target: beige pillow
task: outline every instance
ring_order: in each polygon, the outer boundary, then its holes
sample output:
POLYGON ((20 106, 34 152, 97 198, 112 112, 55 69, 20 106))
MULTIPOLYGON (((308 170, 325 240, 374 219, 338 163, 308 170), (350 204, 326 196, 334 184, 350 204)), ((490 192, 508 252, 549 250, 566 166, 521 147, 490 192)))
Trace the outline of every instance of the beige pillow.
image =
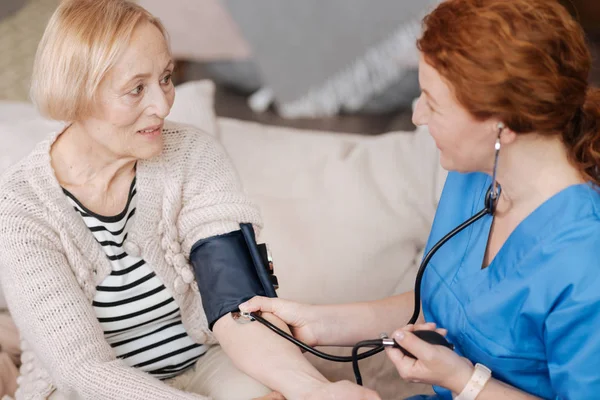
POLYGON ((6 102, 0 101, 0 174, 4 172, 9 166, 20 160, 30 153, 36 144, 53 132, 60 129, 64 124, 54 121, 46 120, 39 115, 32 104, 21 102, 6 102))
POLYGON ((270 244, 281 284, 280 296, 316 303, 332 303, 376 299, 409 290, 413 284, 415 258, 425 243, 435 210, 435 181, 437 170, 437 151, 428 135, 414 132, 397 132, 374 137, 288 129, 228 119, 219 119, 220 139, 230 155, 241 177, 246 191, 261 208, 265 225, 261 237, 270 244))
MULTIPOLYGON (((265 226, 259 237, 270 245, 281 287, 278 293, 280 297, 311 303, 341 303, 377 299, 412 289, 421 253, 428 235, 435 210, 438 167, 437 149, 427 132, 396 132, 374 137, 288 129, 226 119, 218 119, 220 139, 233 160, 248 194, 261 208, 265 226)), ((419 393, 431 393, 431 387, 403 382, 386 356, 382 354, 360 363, 366 385, 378 391, 383 398, 402 398, 419 393)), ((354 379, 351 365, 334 363, 309 356, 312 362, 331 380, 354 379)), ((351 349, 327 348, 326 352, 349 355, 351 349)))
POLYGON ((214 136, 217 136, 216 116, 214 110, 214 98, 215 86, 213 82, 208 80, 201 80, 199 81, 191 81, 177 86, 174 104, 167 119, 177 122, 193 125, 214 136))

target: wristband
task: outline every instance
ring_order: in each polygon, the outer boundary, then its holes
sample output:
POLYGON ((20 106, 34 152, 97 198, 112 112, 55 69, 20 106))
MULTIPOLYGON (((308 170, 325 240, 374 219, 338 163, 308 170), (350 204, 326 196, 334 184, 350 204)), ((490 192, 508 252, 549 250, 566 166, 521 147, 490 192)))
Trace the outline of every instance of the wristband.
POLYGON ((454 400, 475 400, 486 384, 491 377, 491 370, 481 364, 478 363, 475 365, 475 369, 469 381, 465 387, 459 395, 454 400))

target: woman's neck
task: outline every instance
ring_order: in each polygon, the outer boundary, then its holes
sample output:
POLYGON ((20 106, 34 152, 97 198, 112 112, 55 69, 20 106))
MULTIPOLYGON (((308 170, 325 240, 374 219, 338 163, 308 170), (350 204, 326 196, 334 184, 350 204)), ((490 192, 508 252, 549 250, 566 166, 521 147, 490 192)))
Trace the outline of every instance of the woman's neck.
POLYGON ((61 185, 68 187, 93 187, 104 192, 109 192, 114 183, 123 179, 130 182, 135 174, 135 164, 137 160, 131 157, 121 157, 111 152, 105 147, 96 142, 78 124, 72 124, 58 137, 51 150, 51 160, 57 178, 61 185))
POLYGON ((504 151, 500 151, 497 179, 502 189, 500 202, 498 211, 522 210, 528 214, 551 197, 569 186, 586 182, 568 159, 566 149, 559 137, 545 137, 535 134, 521 135, 518 140, 505 147, 504 151))

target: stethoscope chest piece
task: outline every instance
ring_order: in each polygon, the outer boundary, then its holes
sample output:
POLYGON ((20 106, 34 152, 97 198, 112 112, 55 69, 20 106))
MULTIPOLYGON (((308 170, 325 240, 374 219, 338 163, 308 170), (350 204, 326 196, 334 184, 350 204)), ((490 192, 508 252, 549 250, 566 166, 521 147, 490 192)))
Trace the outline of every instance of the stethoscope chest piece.
POLYGON ((492 183, 487 190, 485 197, 484 203, 485 209, 489 215, 494 215, 499 198, 501 190, 500 186, 496 185, 492 183))

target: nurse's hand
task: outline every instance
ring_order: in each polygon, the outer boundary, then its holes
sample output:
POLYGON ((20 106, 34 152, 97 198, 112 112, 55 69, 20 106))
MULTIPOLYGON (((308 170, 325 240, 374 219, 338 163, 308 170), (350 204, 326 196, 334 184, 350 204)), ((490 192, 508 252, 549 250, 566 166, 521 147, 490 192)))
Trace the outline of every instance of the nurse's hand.
POLYGON ((474 369, 473 365, 468 359, 461 357, 451 350, 443 346, 429 344, 410 332, 416 330, 434 330, 445 336, 448 332, 444 329, 436 329, 436 325, 432 323, 409 325, 395 332, 393 337, 398 344, 417 357, 417 360, 404 355, 400 350, 393 348, 386 348, 387 355, 395 365, 401 377, 405 380, 417 383, 422 383, 444 387, 455 393, 460 393, 471 378, 474 369))
POLYGON ((270 298, 257 296, 238 306, 242 312, 255 312, 259 311, 272 313, 283 321, 289 326, 294 337, 310 346, 314 346, 318 345, 318 332, 320 327, 327 325, 324 318, 320 316, 315 306, 298 303, 278 298, 270 298))

